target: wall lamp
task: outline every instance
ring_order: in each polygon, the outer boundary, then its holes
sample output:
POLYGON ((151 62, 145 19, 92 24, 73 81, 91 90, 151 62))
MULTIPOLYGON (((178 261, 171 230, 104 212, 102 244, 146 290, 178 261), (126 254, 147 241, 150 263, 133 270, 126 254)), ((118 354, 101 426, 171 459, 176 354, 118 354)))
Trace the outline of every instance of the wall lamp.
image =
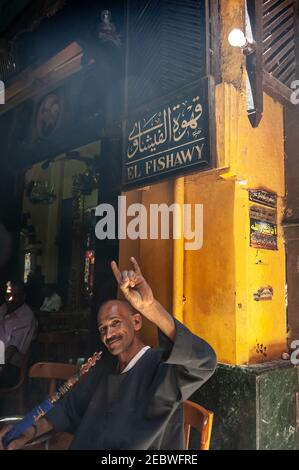
POLYGON ((233 29, 230 33, 228 37, 228 40, 231 46, 240 48, 243 51, 244 55, 249 55, 255 52, 257 48, 257 45, 255 41, 251 41, 247 38, 242 30, 238 29, 233 29))
POLYGON ((263 110, 263 63, 262 28, 262 17, 263 19, 262 2, 259 0, 245 0, 245 34, 241 29, 235 28, 228 34, 228 42, 233 47, 237 47, 241 49, 246 58, 246 68, 247 72, 246 89, 246 104, 248 117, 253 128, 257 128, 262 118, 263 110))

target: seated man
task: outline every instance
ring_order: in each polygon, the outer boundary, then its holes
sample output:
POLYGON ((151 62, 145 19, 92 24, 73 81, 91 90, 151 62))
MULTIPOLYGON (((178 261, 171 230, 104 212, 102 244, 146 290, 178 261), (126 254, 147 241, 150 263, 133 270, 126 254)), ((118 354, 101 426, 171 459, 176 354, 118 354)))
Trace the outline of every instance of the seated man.
POLYGON ((61 309, 62 303, 61 298, 56 292, 55 286, 51 285, 47 285, 45 289, 45 297, 42 306, 40 307, 40 311, 47 312, 57 312, 61 309))
MULTIPOLYGON (((35 427, 31 427, 19 438, 9 444, 9 449, 16 449, 21 447, 32 438, 52 429, 75 433, 70 449, 116 450, 127 449, 135 450, 144 449, 184 449, 183 402, 191 396, 214 372, 216 365, 216 358, 213 349, 203 340, 194 335, 184 326, 170 315, 154 297, 151 289, 144 278, 135 259, 131 258, 134 270, 120 272, 115 262, 112 262, 112 269, 126 301, 111 300, 102 305, 98 313, 98 325, 101 338, 108 351, 82 381, 59 402, 53 408, 46 416, 37 421, 35 427), (159 328, 163 348, 155 350, 144 345, 140 336, 143 315, 159 328)), ((7 428, 0 433, 0 444, 3 435, 7 432, 7 428)))
POLYGON ((0 341, 4 342, 5 350, 5 364, 0 366, 0 387, 8 387, 13 386, 18 383, 19 377, 24 355, 28 350, 31 342, 36 330, 36 321, 33 313, 29 307, 25 304, 25 285, 21 282, 13 281, 6 284, 5 303, 0 306, 0 341))

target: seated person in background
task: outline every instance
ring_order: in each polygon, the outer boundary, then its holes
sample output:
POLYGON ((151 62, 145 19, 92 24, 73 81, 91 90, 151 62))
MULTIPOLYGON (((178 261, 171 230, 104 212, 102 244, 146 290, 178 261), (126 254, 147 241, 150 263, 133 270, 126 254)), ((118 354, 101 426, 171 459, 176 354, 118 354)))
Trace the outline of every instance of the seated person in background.
POLYGON ((45 297, 42 306, 40 307, 40 311, 47 312, 57 312, 61 309, 62 303, 61 298, 56 292, 55 286, 51 285, 47 285, 45 289, 45 297))
POLYGON ((37 323, 33 313, 29 307, 25 304, 25 287, 23 283, 18 281, 14 281, 6 283, 5 303, 0 306, 0 341, 4 342, 5 350, 5 364, 0 366, 0 387, 8 387, 16 385, 18 382, 24 355, 28 350, 37 328, 37 323))

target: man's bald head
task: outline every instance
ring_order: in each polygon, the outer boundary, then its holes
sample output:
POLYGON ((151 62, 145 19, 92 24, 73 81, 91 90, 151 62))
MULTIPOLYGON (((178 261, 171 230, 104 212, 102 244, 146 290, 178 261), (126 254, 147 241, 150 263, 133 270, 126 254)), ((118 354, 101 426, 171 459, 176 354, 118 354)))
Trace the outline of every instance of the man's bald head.
POLYGON ((128 316, 140 313, 130 305, 130 303, 125 300, 112 299, 104 302, 100 307, 98 311, 97 317, 98 323, 99 323, 102 313, 113 310, 118 311, 125 315, 127 314, 128 316))
POLYGON ((125 300, 107 300, 100 308, 97 315, 97 318, 100 335, 103 342, 113 355, 117 355, 128 350, 134 342, 142 326, 142 318, 140 313, 136 310, 125 300))

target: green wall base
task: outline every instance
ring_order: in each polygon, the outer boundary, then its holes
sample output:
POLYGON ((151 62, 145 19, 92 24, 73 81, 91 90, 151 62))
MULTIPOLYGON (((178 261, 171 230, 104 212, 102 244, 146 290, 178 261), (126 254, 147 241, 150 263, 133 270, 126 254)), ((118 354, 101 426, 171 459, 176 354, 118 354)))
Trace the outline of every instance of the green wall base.
POLYGON ((296 430, 296 394, 298 390, 298 370, 287 361, 275 361, 273 362, 250 366, 234 366, 219 364, 214 376, 197 392, 193 395, 192 400, 215 412, 211 443, 211 449, 233 449, 237 450, 248 449, 255 450, 298 449, 299 434, 296 430))

